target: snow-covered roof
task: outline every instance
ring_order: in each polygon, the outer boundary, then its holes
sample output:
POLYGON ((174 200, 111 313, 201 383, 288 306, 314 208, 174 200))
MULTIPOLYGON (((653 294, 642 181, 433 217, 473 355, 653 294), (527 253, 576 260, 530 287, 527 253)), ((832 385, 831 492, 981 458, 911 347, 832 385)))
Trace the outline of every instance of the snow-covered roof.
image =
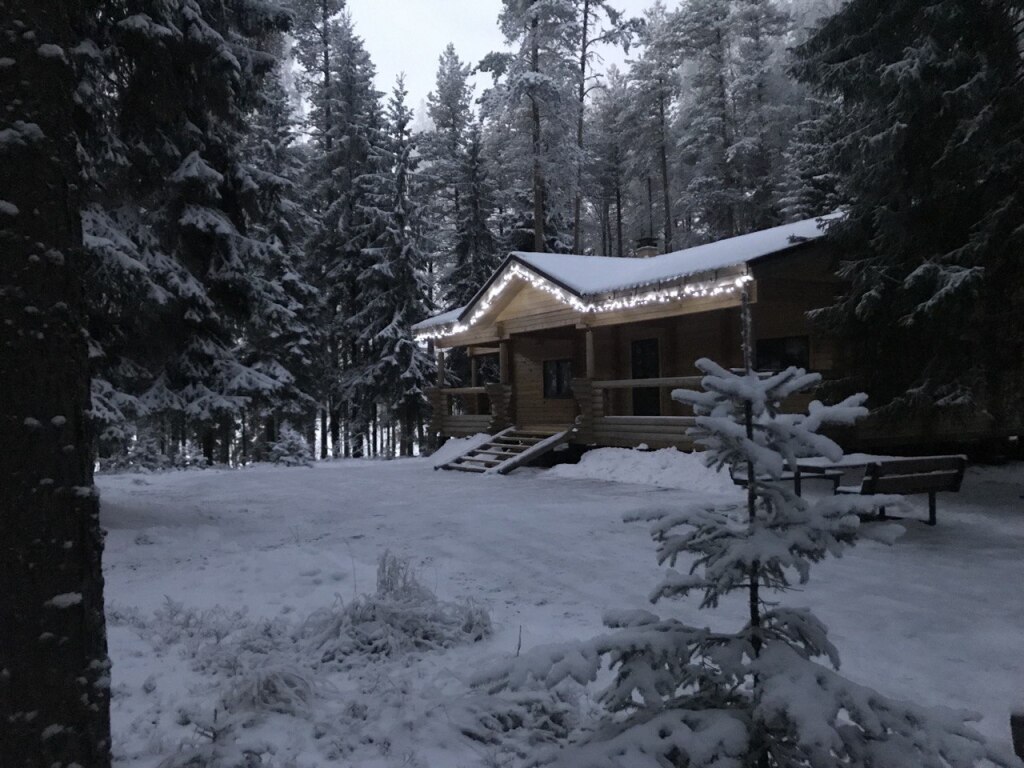
POLYGON ((413 331, 436 326, 441 326, 457 321, 467 307, 459 307, 431 317, 413 325, 413 331))
POLYGON ((828 222, 842 216, 840 211, 824 217, 797 222, 648 258, 630 258, 513 251, 467 306, 432 317, 413 326, 414 331, 423 331, 449 325, 455 326, 472 318, 474 308, 502 274, 511 267, 521 270, 521 265, 584 303, 604 295, 680 281, 692 276, 701 275, 744 265, 755 260, 822 237, 828 222))
POLYGON ((797 243, 820 238, 824 233, 824 223, 840 214, 833 214, 822 219, 806 220, 644 259, 521 252, 513 252, 513 256, 582 296, 619 291, 740 265, 788 248, 797 243))

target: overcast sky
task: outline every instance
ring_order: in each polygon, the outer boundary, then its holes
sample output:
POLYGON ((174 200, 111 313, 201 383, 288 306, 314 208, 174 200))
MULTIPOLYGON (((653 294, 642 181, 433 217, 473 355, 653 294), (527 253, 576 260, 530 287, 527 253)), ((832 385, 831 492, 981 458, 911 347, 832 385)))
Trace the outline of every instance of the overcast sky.
MULTIPOLYGON (((502 0, 347 0, 347 6, 355 23, 356 31, 363 39, 377 69, 377 86, 389 94, 399 72, 405 72, 410 105, 419 113, 421 103, 433 88, 439 56, 449 42, 453 43, 459 56, 463 61, 475 66, 486 53, 504 47, 504 40, 497 24, 502 0)), ((629 16, 640 16, 643 10, 653 4, 653 0, 619 0, 614 5, 629 16)), ((622 62, 625 57, 621 49, 603 53, 607 63, 622 62)))

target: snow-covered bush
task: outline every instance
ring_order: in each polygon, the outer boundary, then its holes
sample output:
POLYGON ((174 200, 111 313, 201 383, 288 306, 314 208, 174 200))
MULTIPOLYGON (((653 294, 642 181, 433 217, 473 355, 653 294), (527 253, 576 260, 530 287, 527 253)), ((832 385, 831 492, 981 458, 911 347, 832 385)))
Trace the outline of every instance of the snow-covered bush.
MULTIPOLYGON (((784 470, 802 456, 821 455, 837 461, 842 450, 817 430, 826 424, 849 424, 866 412, 860 395, 833 406, 811 403, 808 414, 782 414, 779 406, 788 396, 812 388, 820 377, 794 368, 763 379, 755 373, 736 375, 707 360, 699 360, 704 392, 675 391, 673 398, 695 409, 695 438, 706 447, 709 467, 730 467, 750 478, 746 504, 697 503, 682 509, 654 510, 635 517, 651 521, 659 562, 672 566, 650 597, 652 602, 701 593, 701 608, 716 608, 723 596, 742 592, 750 614, 746 625, 733 632, 713 631, 640 610, 607 614, 604 622, 613 631, 587 642, 541 647, 479 675, 476 682, 495 691, 525 688, 540 682, 551 688, 571 679, 582 685, 595 681, 605 662, 615 672, 611 684, 599 693, 604 718, 566 751, 553 756, 562 764, 580 767, 789 768, 799 766, 927 766, 957 768, 988 764, 1010 766, 1014 760, 988 746, 962 713, 895 701, 838 675, 839 654, 829 640, 825 626, 807 610, 788 608, 766 599, 766 592, 780 593, 808 579, 810 566, 830 555, 839 556, 854 543, 860 529, 858 513, 869 513, 876 505, 905 506, 899 497, 828 497, 814 502, 798 497, 781 481, 784 470), (685 573, 673 569, 681 559, 690 565, 685 573)), ((892 525, 872 527, 871 536, 890 542, 901 530, 892 525)))
POLYGON ((280 428, 277 439, 270 445, 268 456, 270 461, 288 466, 312 466, 313 456, 308 442, 303 435, 291 426, 288 422, 284 422, 280 428))
POLYGON ((310 672, 290 664, 258 666, 248 670, 237 679, 225 700, 225 705, 230 711, 247 710, 258 712, 273 712, 295 716, 308 715, 317 696, 317 687, 310 672))
POLYGON ((100 459, 100 470, 106 472, 151 472, 169 469, 173 466, 172 459, 163 452, 159 439, 142 431, 130 443, 126 453, 121 453, 100 459))
POLYGON ((193 440, 190 439, 185 441, 184 445, 177 451, 173 457, 173 466, 177 469, 204 469, 209 466, 209 462, 199 445, 193 440))
POLYGON ((300 631, 300 636, 320 662, 339 665, 343 668, 412 651, 427 651, 448 648, 458 644, 479 641, 491 633, 490 617, 486 610, 469 602, 447 602, 438 600, 432 592, 417 581, 407 562, 385 552, 378 562, 377 593, 360 597, 336 610, 321 610, 310 616, 300 631))

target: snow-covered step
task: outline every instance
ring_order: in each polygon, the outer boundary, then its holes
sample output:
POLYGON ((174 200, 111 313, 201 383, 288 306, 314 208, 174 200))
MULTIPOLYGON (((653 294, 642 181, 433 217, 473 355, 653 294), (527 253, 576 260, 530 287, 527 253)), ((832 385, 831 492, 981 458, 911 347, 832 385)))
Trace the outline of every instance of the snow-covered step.
POLYGON ((444 469, 478 472, 493 472, 505 474, 536 459, 566 441, 571 433, 571 429, 518 429, 513 427, 499 432, 487 442, 471 449, 440 467, 444 469))

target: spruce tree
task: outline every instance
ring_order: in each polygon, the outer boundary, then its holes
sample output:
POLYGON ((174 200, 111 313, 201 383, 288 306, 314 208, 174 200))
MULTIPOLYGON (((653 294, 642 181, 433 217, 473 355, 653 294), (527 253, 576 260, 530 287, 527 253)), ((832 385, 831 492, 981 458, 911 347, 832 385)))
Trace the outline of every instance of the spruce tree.
MULTIPOLYGON (((535 681, 552 688, 569 678, 583 685, 596 681, 606 662, 614 675, 597 699, 605 711, 602 721, 586 730, 584 738, 553 757, 558 764, 591 768, 620 766, 755 767, 925 765, 946 768, 971 768, 985 764, 1011 767, 1013 758, 987 745, 962 714, 894 700, 838 675, 839 657, 823 624, 809 610, 790 608, 768 598, 808 582, 811 565, 852 547, 861 529, 858 518, 880 504, 901 504, 899 496, 827 496, 813 502, 795 495, 782 478, 800 456, 821 455, 837 461, 842 450, 817 430, 829 424, 849 424, 866 413, 863 394, 829 407, 813 401, 807 414, 782 414, 782 401, 815 386, 821 377, 793 367, 765 378, 750 369, 751 349, 746 345, 747 372, 737 375, 706 359, 699 360, 703 392, 675 391, 672 396, 697 414, 694 434, 710 466, 749 477, 746 503, 703 501, 678 509, 651 510, 631 517, 651 522, 659 562, 671 566, 650 597, 653 603, 700 594, 700 608, 714 610, 729 596, 742 596, 749 612, 745 625, 733 631, 694 626, 641 609, 609 612, 604 618, 610 632, 584 643, 540 647, 478 676, 477 683, 497 689, 523 687, 535 681), (674 570, 680 559, 689 565, 688 573, 674 570)), ((889 524, 869 532, 872 537, 889 542, 900 529, 889 524)))
POLYGON ((469 127, 465 150, 462 155, 457 182, 462 201, 454 243, 454 258, 445 296, 445 304, 450 308, 465 306, 487 281, 499 264, 501 256, 496 239, 491 228, 491 219, 494 209, 494 191, 483 154, 482 129, 478 122, 469 127))
POLYGON ((781 63, 780 41, 790 26, 790 17, 771 0, 734 0, 729 18, 735 50, 734 78, 731 89, 732 107, 738 115, 736 133, 730 152, 734 159, 742 203, 738 208, 737 230, 744 233, 768 228, 779 223, 780 219, 777 191, 782 155, 795 114, 792 104, 788 103, 785 82, 786 76, 781 63))
POLYGON ((277 71, 266 79, 251 118, 251 128, 246 143, 246 157, 259 188, 257 205, 249 219, 254 236, 267 244, 259 263, 254 265, 254 278, 260 287, 250 321, 244 325, 242 361, 281 383, 280 387, 255 400, 246 412, 263 424, 265 441, 274 442, 281 417, 286 417, 310 434, 315 402, 312 397, 321 390, 315 362, 322 344, 318 325, 320 305, 316 291, 307 280, 308 268, 302 248, 312 219, 298 196, 303 179, 305 156, 295 144, 297 125, 291 100, 277 71))
POLYGON ((101 76, 89 84, 95 107, 103 113, 99 131, 86 142, 94 149, 89 204, 83 218, 86 245, 96 257, 90 273, 94 299, 90 328, 103 385, 135 397, 153 422, 175 421, 179 430, 194 429, 201 438, 207 459, 227 460, 236 418, 250 397, 279 389, 285 382, 242 363, 236 341, 262 296, 253 268, 262 261, 267 244, 249 230, 249 218, 258 205, 259 185, 242 156, 247 117, 261 84, 276 62, 268 47, 286 27, 290 16, 274 4, 249 0, 227 6, 152 1, 130 10, 114 4, 99 15, 93 56, 117 78, 101 76))
POLYGON ((431 277, 450 268, 462 210, 460 174, 467 129, 472 119, 471 90, 469 81, 470 67, 460 60, 453 45, 449 44, 439 58, 435 89, 427 96, 427 114, 433 126, 421 136, 418 141, 423 163, 424 199, 429 205, 428 214, 432 223, 432 254, 427 266, 431 277))
POLYGON ((831 144, 843 124, 837 104, 810 99, 810 106, 814 113, 796 125, 782 158, 783 169, 780 177, 778 194, 781 215, 784 221, 798 221, 831 213, 839 208, 842 200, 842 174, 836 158, 831 155, 831 144))
POLYGON ((422 182, 417 175, 416 147, 410 131, 412 113, 405 103, 407 92, 400 76, 389 101, 386 116, 387 127, 373 147, 372 170, 357 181, 364 190, 362 212, 372 235, 363 250, 365 267, 359 276, 361 306, 349 319, 350 332, 364 352, 362 362, 347 372, 346 379, 350 398, 365 405, 382 406, 385 413, 396 417, 400 426, 400 455, 411 456, 416 425, 425 410, 425 388, 430 385, 432 362, 426 351, 413 338, 411 326, 426 317, 431 309, 425 277, 424 223, 412 189, 422 182))
POLYGON ((3 626, 0 635, 0 758, 5 766, 61 768, 110 766, 110 664, 107 653, 101 561, 103 546, 88 424, 89 370, 82 275, 84 262, 80 209, 84 188, 81 150, 89 125, 78 95, 95 63, 91 38, 99 3, 61 0, 14 0, 4 4, 0 27, 5 62, 0 73, 0 159, 4 178, 0 208, 0 250, 5 256, 0 278, 0 418, 6 436, 0 454, 0 614, 3 626))
POLYGON ((837 108, 841 122, 825 151, 842 170, 847 217, 829 231, 845 258, 841 271, 847 286, 840 300, 817 315, 849 357, 847 365, 865 373, 867 389, 888 414, 953 412, 990 415, 993 431, 1024 419, 1024 331, 1021 248, 1024 235, 1024 198, 1018 181, 1024 171, 1024 93, 1019 86, 1024 66, 1020 52, 1021 1, 978 4, 947 0, 932 3, 855 0, 824 21, 797 51, 796 75, 837 108))
POLYGON ((363 249, 374 235, 366 218, 363 196, 365 189, 357 180, 369 171, 374 139, 381 126, 379 95, 373 84, 375 69, 348 13, 329 15, 322 0, 310 0, 313 11, 299 16, 314 25, 299 34, 309 47, 300 49, 300 60, 305 64, 304 89, 315 107, 309 118, 315 142, 308 167, 314 215, 305 249, 311 269, 311 281, 321 294, 324 308, 320 323, 323 335, 322 356, 319 365, 327 390, 328 429, 334 454, 363 455, 367 423, 361 403, 351 400, 351 391, 343 385, 346 368, 360 366, 364 361, 364 351, 350 332, 349 318, 361 304, 359 276, 366 266, 363 249), (326 68, 318 68, 326 60, 326 68))

